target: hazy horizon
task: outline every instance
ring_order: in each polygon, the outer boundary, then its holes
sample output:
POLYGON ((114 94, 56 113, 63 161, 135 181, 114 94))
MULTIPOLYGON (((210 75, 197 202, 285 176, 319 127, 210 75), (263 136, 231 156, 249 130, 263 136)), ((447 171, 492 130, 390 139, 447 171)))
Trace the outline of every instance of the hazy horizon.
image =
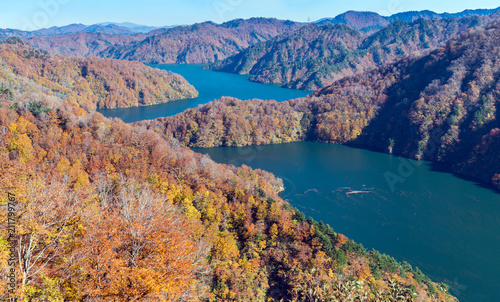
POLYGON ((429 10, 439 13, 447 12, 454 13, 466 10, 485 9, 493 9, 499 7, 500 3, 488 0, 482 1, 477 1, 474 7, 469 6, 470 1, 458 1, 446 4, 428 0, 418 1, 413 0, 353 1, 346 3, 337 3, 333 1, 321 0, 311 3, 304 0, 219 0, 207 1, 199 0, 183 1, 173 0, 167 1, 151 0, 140 3, 128 0, 117 2, 91 0, 87 1, 69 0, 27 0, 22 4, 11 2, 4 4, 4 8, 0 13, 0 28, 7 28, 25 30, 35 30, 78 23, 88 25, 103 23, 119 23, 128 22, 146 26, 161 27, 199 23, 209 21, 221 23, 236 19, 248 19, 254 17, 274 18, 302 22, 314 21, 326 18, 334 17, 347 11, 369 11, 378 13, 383 16, 389 16, 400 12, 429 10))

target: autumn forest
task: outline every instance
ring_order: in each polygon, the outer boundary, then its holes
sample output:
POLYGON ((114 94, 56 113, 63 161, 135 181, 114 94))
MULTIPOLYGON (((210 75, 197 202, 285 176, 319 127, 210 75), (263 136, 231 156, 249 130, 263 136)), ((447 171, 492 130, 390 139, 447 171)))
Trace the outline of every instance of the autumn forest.
POLYGON ((443 163, 455 173, 500 189, 500 125, 496 115, 499 108, 500 22, 493 11, 475 11, 461 15, 396 15, 392 19, 353 13, 311 24, 267 18, 238 19, 220 24, 209 22, 137 33, 115 25, 61 27, 36 31, 0 30, 0 201, 7 210, 0 215, 0 297, 4 300, 14 297, 19 301, 457 301, 447 284, 433 281, 417 267, 353 241, 330 225, 307 216, 282 198, 285 182, 265 170, 216 163, 208 156, 193 152, 190 147, 235 147, 307 141, 367 148, 412 159, 443 163), (250 80, 315 91, 307 97, 278 102, 271 100, 240 100, 230 95, 175 115, 128 124, 117 118, 107 118, 95 110, 149 106, 197 98, 200 92, 182 76, 144 64, 211 63, 203 66, 222 72, 250 74, 250 80))

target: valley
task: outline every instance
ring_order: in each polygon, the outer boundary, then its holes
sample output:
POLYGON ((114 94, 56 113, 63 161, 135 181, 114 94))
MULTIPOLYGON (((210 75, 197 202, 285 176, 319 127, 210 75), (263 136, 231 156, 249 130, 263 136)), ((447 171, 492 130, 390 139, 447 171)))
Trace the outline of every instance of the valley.
MULTIPOLYGON (((32 31, 0 28, 0 174, 1 202, 7 205, 8 215, 0 215, 0 223, 6 226, 0 232, 0 298, 28 301, 377 301, 496 302, 499 265, 497 261, 500 189, 500 125, 497 118, 500 92, 500 9, 476 9, 442 14, 429 10, 396 12, 386 16, 370 11, 350 11, 308 23, 268 17, 229 18, 256 3, 214 3, 227 6, 218 23, 202 18, 188 25, 161 26, 161 8, 198 9, 187 2, 180 6, 173 1, 170 5, 156 3, 147 25, 125 22, 98 22, 74 18, 71 25, 42 28, 32 31)), ((141 22, 143 8, 136 7, 134 20, 141 22)), ((133 4, 123 2, 116 16, 133 4)), ((175 17, 168 24, 188 24, 175 17)), ((65 5, 69 11, 84 3, 65 5)), ((102 12, 89 8, 96 15, 102 12)))

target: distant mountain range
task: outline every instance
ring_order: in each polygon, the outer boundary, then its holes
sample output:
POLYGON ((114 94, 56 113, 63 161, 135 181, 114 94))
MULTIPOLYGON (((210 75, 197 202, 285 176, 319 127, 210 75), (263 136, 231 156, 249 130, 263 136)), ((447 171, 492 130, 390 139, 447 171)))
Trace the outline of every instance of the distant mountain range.
POLYGON ((373 12, 367 12, 349 11, 332 18, 326 18, 313 22, 318 25, 337 24, 344 24, 361 31, 369 31, 378 30, 390 24, 388 20, 377 13, 373 12))
POLYGON ((417 11, 411 11, 399 13, 386 17, 380 15, 374 12, 369 12, 349 11, 332 18, 327 18, 321 19, 313 23, 320 25, 331 24, 345 24, 355 29, 365 32, 372 32, 380 29, 394 22, 399 21, 412 22, 420 18, 427 19, 435 19, 437 20, 445 18, 457 18, 490 15, 500 10, 500 7, 493 9, 485 9, 467 10, 456 13, 442 13, 440 14, 429 10, 417 11))
POLYGON ((344 77, 390 63, 407 55, 431 50, 443 43, 470 29, 481 25, 488 21, 490 17, 480 16, 455 19, 419 19, 411 23, 403 21, 397 21, 370 35, 364 35, 360 32, 344 24, 330 24, 322 25, 310 24, 295 32, 284 34, 268 41, 256 44, 231 57, 212 65, 213 70, 242 74, 249 74, 253 76, 249 79, 256 82, 282 84, 288 88, 312 90, 324 87, 344 77))
MULTIPOLYGON (((308 24, 267 18, 252 18, 247 20, 239 19, 220 24, 207 22, 186 26, 155 27, 125 22, 121 23, 108 22, 91 25, 75 24, 59 27, 53 27, 30 32, 11 29, 0 29, 0 41, 15 36, 21 37, 24 41, 35 47, 40 48, 50 53, 74 56, 97 56, 106 58, 123 59, 149 64, 160 63, 211 63, 225 59, 236 54, 257 43, 265 42, 277 36, 286 35, 279 39, 279 42, 308 24)), ((350 11, 333 18, 322 19, 313 24, 320 26, 338 24, 346 24, 364 35, 371 34, 398 22, 412 22, 418 19, 444 20, 469 16, 480 16, 494 12, 499 9, 488 10, 469 10, 452 14, 440 14, 429 11, 399 13, 385 18, 374 12, 358 12, 350 11)), ((417 29, 404 29, 402 33, 407 30, 409 34, 418 34, 422 41, 412 41, 419 45, 416 50, 431 48, 451 37, 462 29, 464 25, 457 24, 458 28, 448 28, 444 25, 443 31, 432 32, 443 36, 426 36, 417 29)), ((376 64, 362 64, 369 68, 388 62, 387 58, 400 57, 414 50, 400 46, 408 41, 395 41, 399 45, 386 44, 386 48, 379 51, 380 55, 370 49, 364 49, 373 54, 376 64)), ((302 87, 317 88, 333 82, 338 76, 330 77, 321 85, 322 75, 313 75, 317 70, 307 67, 308 76, 314 76, 304 83, 292 84, 288 87, 302 87)), ((302 57, 304 60, 329 55, 329 50, 323 52, 322 48, 335 48, 340 45, 323 45, 320 43, 328 43, 327 39, 322 42, 321 37, 315 36, 321 39, 306 47, 319 48, 302 57)), ((281 81, 287 83, 294 80, 296 76, 301 76, 302 70, 296 75, 281 75, 272 79, 267 76, 259 77, 258 81, 273 82, 281 81)), ((270 59, 276 55, 269 52, 269 62, 256 68, 260 71, 274 73, 270 59)), ((348 69, 356 70, 360 65, 355 61, 355 66, 342 69, 345 74, 352 74, 348 69)), ((313 42, 312 37, 299 38, 300 32, 295 37, 301 39, 301 43, 313 42)), ((359 48, 365 38, 358 35, 355 50, 359 48)), ((335 61, 346 52, 338 48, 335 53, 335 61)), ((310 29, 304 29, 304 33, 315 31, 310 29)), ((332 62, 326 62, 326 68, 330 67, 332 62)), ((245 71, 237 70, 233 72, 245 73, 245 71)), ((351 57, 345 57, 344 62, 348 61, 351 57)), ((324 28, 325 32, 333 29, 324 28)), ((347 47, 346 51, 354 50, 347 47)), ((379 49, 385 45, 378 45, 379 49)), ((305 62, 296 62, 300 65, 305 62)))
POLYGON ((134 33, 148 33, 156 29, 161 28, 162 27, 157 27, 137 24, 128 22, 117 23, 109 22, 105 22, 103 23, 99 23, 99 25, 107 26, 108 25, 114 25, 120 27, 126 28, 130 31, 134 33))
POLYGON ((288 32, 292 32, 302 27, 303 23, 267 18, 252 18, 247 20, 239 19, 220 24, 209 22, 200 23, 190 26, 184 26, 168 29, 159 29, 151 32, 155 34, 147 36, 144 40, 125 44, 111 46, 99 54, 103 57, 139 61, 147 64, 176 63, 209 63, 226 58, 256 43, 266 41, 274 37, 288 32))
POLYGON ((254 18, 246 20, 239 19, 220 24, 209 22, 200 23, 189 26, 173 26, 162 28, 143 27, 143 29, 154 29, 147 34, 132 32, 139 31, 140 27, 132 23, 102 24, 87 26, 80 24, 74 24, 63 27, 55 27, 34 32, 25 32, 14 30, 0 30, 0 40, 14 36, 18 36, 31 45, 54 54, 61 54, 73 56, 98 56, 106 58, 123 59, 134 61, 138 61, 149 64, 154 63, 209 63, 226 58, 256 43, 268 40, 273 37, 300 29, 304 24, 291 21, 286 21, 269 18, 254 18))
POLYGON ((130 35, 135 33, 128 28, 111 24, 104 25, 100 24, 90 25, 92 26, 86 26, 82 24, 75 24, 71 25, 62 27, 51 27, 53 28, 39 30, 38 32, 43 33, 42 36, 48 36, 64 34, 85 32, 94 33, 112 34, 119 35, 130 35))
POLYGON ((54 26, 49 28, 45 28, 34 31, 25 31, 14 29, 0 29, 0 35, 5 37, 16 36, 27 38, 42 36, 46 37, 47 36, 62 35, 76 33, 99 33, 113 35, 131 35, 140 33, 145 34, 157 29, 166 28, 171 28, 177 26, 154 27, 127 22, 121 23, 106 22, 87 26, 83 24, 77 23, 64 26, 54 26))
POLYGON ((39 48, 54 54, 59 54, 77 57, 98 56, 98 54, 111 46, 116 45, 128 44, 135 41, 140 41, 146 38, 146 35, 142 34, 126 35, 112 35, 93 32, 78 32, 68 34, 48 36, 39 36, 26 39, 25 41, 34 47, 39 48))
MULTIPOLYGON (((88 26, 83 24, 71 24, 66 26, 46 28, 30 32, 11 29, 0 29, 0 40, 4 40, 10 37, 18 36, 22 38, 27 42, 34 47, 39 48, 54 54, 60 54, 78 57, 96 56, 105 49, 111 46, 125 44, 145 39, 148 32, 154 33, 154 31, 163 29, 163 28, 140 25, 128 22, 122 23, 114 23, 108 22, 88 26)), ((169 26, 165 28, 171 28, 177 26, 169 26)))

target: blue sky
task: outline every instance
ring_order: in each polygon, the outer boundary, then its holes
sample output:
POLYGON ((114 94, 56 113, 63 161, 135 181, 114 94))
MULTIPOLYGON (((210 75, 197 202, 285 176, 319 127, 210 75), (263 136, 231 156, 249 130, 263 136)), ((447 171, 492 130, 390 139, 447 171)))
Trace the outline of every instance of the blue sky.
POLYGON ((403 11, 428 9, 438 12, 457 12, 465 9, 486 8, 494 8, 500 6, 499 1, 481 0, 472 1, 468 0, 442 1, 430 0, 352 0, 348 1, 330 0, 122 0, 118 1, 98 0, 25 0, 19 1, 3 0, 0 16, 0 28, 37 29, 43 27, 57 26, 75 23, 92 24, 109 21, 114 22, 122 22, 127 21, 141 24, 159 26, 169 25, 188 24, 210 20, 219 23, 237 18, 262 17, 273 17, 298 21, 311 21, 327 17, 331 17, 348 10, 376 11, 384 16, 403 11))

